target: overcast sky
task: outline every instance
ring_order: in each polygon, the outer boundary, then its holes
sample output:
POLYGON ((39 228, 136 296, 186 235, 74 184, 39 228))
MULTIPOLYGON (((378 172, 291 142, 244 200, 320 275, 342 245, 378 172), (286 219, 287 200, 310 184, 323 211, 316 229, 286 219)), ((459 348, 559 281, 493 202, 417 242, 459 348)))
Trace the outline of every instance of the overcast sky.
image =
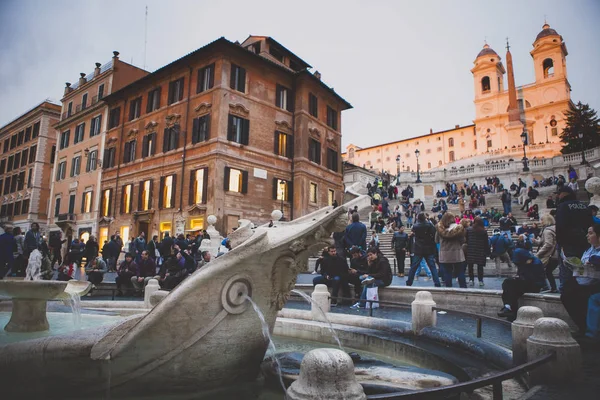
POLYGON ((241 42, 250 34, 271 36, 321 72, 323 80, 355 107, 342 114, 343 146, 353 143, 363 147, 410 137, 470 123, 474 119, 472 65, 485 40, 505 59, 505 39, 510 38, 517 86, 533 82, 534 76, 532 60, 529 52, 546 16, 548 23, 563 36, 568 49, 567 66, 573 101, 587 102, 595 109, 600 109, 600 0, 431 1, 421 0, 376 1, 330 0, 294 2, 289 1, 121 0, 52 1, 0 0, 0 127, 47 98, 60 100, 66 81, 76 82, 80 72, 92 73, 95 62, 107 63, 114 49, 120 51, 122 60, 144 67, 144 12, 147 4, 148 15, 146 70, 152 71, 221 36, 241 42))

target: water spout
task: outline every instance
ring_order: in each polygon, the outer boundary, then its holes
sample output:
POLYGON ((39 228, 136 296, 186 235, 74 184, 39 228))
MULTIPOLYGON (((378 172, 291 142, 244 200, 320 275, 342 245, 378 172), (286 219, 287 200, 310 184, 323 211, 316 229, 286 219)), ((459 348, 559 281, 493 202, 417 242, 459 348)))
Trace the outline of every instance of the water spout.
POLYGON ((268 346, 271 350, 273 358, 277 368, 279 380, 284 393, 286 392, 286 388, 283 381, 281 367, 280 363, 276 355, 276 348, 269 331, 269 327, 262 312, 259 307, 250 297, 246 296, 246 300, 250 302, 254 310, 258 316, 261 322, 263 335, 268 342, 268 346))
POLYGON ((311 297, 304 293, 298 290, 294 289, 290 291, 299 295, 303 298, 310 304, 318 309, 320 314, 327 323, 328 327, 332 334, 332 336, 336 342, 340 350, 345 352, 340 340, 332 325, 331 321, 327 318, 326 314, 316 301, 314 301, 311 297))
POLYGON ((70 292, 68 292, 70 298, 69 301, 69 305, 70 305, 73 317, 73 322, 75 326, 75 327, 79 327, 81 324, 81 299, 78 293, 70 292))

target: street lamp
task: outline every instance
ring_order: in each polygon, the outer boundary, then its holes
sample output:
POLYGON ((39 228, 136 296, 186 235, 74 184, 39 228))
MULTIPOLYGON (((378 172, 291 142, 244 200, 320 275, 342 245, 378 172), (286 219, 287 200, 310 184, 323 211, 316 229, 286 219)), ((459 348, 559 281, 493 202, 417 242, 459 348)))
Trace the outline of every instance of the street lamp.
POLYGON ((581 152, 582 156, 582 160, 581 165, 583 165, 587 163, 586 159, 585 158, 585 146, 583 140, 582 141, 584 134, 583 136, 583 132, 579 131, 578 136, 581 142, 581 148, 582 148, 581 152))
POLYGON ((280 210, 282 214, 282 221, 283 219, 284 211, 283 206, 285 194, 286 182, 282 180, 281 179, 279 183, 280 189, 280 195, 281 203, 280 210))
POLYGON ((548 136, 548 127, 546 124, 545 128, 546 136, 546 143, 549 143, 548 136))
POLYGON ((528 139, 526 130, 524 130, 520 136, 523 144, 523 150, 524 154, 523 161, 523 172, 527 172, 529 171, 528 162, 526 155, 526 146, 528 143, 528 139))
POLYGON ((401 156, 399 155, 397 155, 396 160, 397 168, 397 172, 396 185, 399 186, 400 184, 400 168, 401 156))
POLYGON ((415 155, 417 160, 417 179, 415 183, 422 183, 421 179, 420 178, 420 171, 419 158, 420 152, 417 148, 415 151, 415 155))

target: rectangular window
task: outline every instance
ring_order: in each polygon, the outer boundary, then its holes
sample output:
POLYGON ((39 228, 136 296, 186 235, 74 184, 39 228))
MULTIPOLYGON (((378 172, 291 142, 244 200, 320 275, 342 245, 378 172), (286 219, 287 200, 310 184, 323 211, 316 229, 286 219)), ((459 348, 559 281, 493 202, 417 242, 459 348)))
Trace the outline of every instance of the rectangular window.
POLYGON ((90 213, 92 210, 92 205, 93 191, 87 191, 83 193, 82 202, 82 207, 81 212, 84 213, 90 213))
POLYGON ((126 143, 125 142, 123 163, 126 163, 131 162, 135 160, 136 152, 136 140, 132 140, 126 143))
POLYGON ((101 115, 100 115, 91 119, 90 130, 90 137, 93 137, 100 134, 101 128, 101 115))
POLYGON ((274 153, 280 156, 291 158, 293 157, 293 136, 277 131, 275 131, 274 140, 274 153))
POLYGON ((56 180, 59 181, 65 179, 66 173, 66 161, 61 161, 58 166, 57 171, 56 180))
POLYGON ((229 167, 225 167, 225 171, 224 190, 227 191, 241 193, 247 193, 248 179, 248 173, 249 172, 229 167))
POLYGON ((3 190, 3 194, 5 195, 9 193, 10 191, 11 182, 11 178, 9 175, 5 180, 5 184, 3 190))
POLYGON ((77 156, 72 159, 72 162, 70 174, 71 177, 77 176, 80 174, 81 160, 81 156, 77 156))
POLYGON ((477 149, 477 140, 474 140, 474 149, 477 149))
POLYGON ((204 91, 208 90, 212 88, 214 84, 214 71, 215 63, 205 67, 198 70, 197 89, 197 93, 200 93, 204 91))
POLYGON ((14 215, 16 216, 21 214, 21 202, 19 201, 14 203, 14 215))
POLYGON ((62 132, 60 138, 60 150, 67 148, 69 145, 70 134, 70 130, 69 130, 62 132))
POLYGON ((331 149, 327 149, 327 168, 335 172, 338 172, 338 154, 336 150, 331 149))
POLYGON ((23 190, 25 183, 25 171, 23 171, 19 173, 17 180, 17 190, 23 190))
POLYGON ((67 114, 67 118, 71 116, 72 115, 73 103, 74 102, 69 102, 68 105, 67 114))
POLYGON ((7 206, 7 215, 9 216, 13 216, 13 208, 14 204, 13 203, 9 203, 7 206))
POLYGON ((28 162, 28 155, 29 149, 24 149, 21 154, 21 166, 25 166, 28 162))
POLYGON ((88 95, 86 92, 84 95, 83 93, 81 107, 82 110, 86 108, 87 107, 87 103, 88 95))
POLYGON ((54 164, 55 159, 56 155, 56 145, 52 145, 51 152, 50 163, 53 164, 54 164))
POLYGON ((86 164, 86 172, 95 171, 97 168, 98 150, 93 150, 88 153, 88 156, 86 164))
POLYGON ((291 90, 281 85, 277 84, 276 87, 276 103, 275 101, 276 106, 282 109, 289 111, 293 111, 292 99, 293 101, 291 90))
POLYGON ((84 140, 85 123, 84 123, 77 125, 77 126, 75 130, 74 140, 74 144, 76 144, 84 140))
POLYGON ((153 180, 146 180, 141 182, 139 187, 138 204, 138 211, 149 211, 152 207, 152 192, 153 180))
POLYGON ((154 155, 155 154, 156 140, 156 132, 154 132, 144 136, 143 140, 142 149, 142 158, 143 158, 154 155))
POLYGON ((15 155, 14 153, 14 158, 13 169, 18 169, 20 166, 21 157, 21 153, 16 153, 15 155))
POLYGON ((20 131, 18 134, 17 139, 17 146, 19 146, 23 144, 24 140, 24 131, 20 131))
POLYGON ((181 101, 183 98, 183 91, 184 79, 183 77, 175 81, 170 82, 169 85, 169 89, 168 104, 172 104, 176 102, 181 101))
POLYGON ((120 107, 116 107, 118 108, 111 109, 109 113, 109 124, 108 129, 111 129, 118 126, 120 122, 120 107))
POLYGON ((36 122, 33 126, 32 137, 33 140, 39 136, 40 128, 40 122, 36 122))
POLYGON ((74 213, 75 205, 76 194, 70 194, 69 201, 69 205, 68 212, 69 214, 73 214, 74 213))
POLYGON ((103 98, 104 94, 104 84, 100 84, 98 88, 98 100, 101 100, 103 98))
POLYGON ((0 178, 0 194, 2 194, 3 184, 3 179, 0 178))
POLYGON ((236 116, 229 114, 228 131, 228 135, 227 139, 244 145, 248 145, 249 141, 249 125, 250 121, 246 119, 236 116))
POLYGON ((309 160, 318 164, 321 164, 321 143, 318 141, 314 139, 310 138, 309 141, 309 152, 308 156, 309 160))
POLYGON ((14 160, 14 155, 12 155, 8 157, 7 173, 13 170, 14 160))
POLYGON ((328 205, 331 206, 333 205, 333 202, 335 198, 335 191, 332 189, 328 189, 328 205))
POLYGON ((191 172, 190 178, 189 199, 189 204, 206 204, 206 199, 208 179, 208 168, 202 168, 191 172))
POLYGON ((554 136, 558 136, 558 128, 554 127, 552 128, 551 129, 551 135, 554 136))
POLYGON ((26 143, 31 139, 32 127, 27 127, 25 131, 25 135, 24 142, 26 143))
POLYGON ((281 179, 277 178, 273 178, 273 199, 281 201, 290 201, 292 197, 291 196, 291 182, 281 179))
POLYGON ((193 121, 192 140, 192 144, 209 140, 210 134, 210 114, 208 114, 197 118, 196 117, 193 121))
POLYGON ((317 202, 317 185, 318 184, 310 182, 309 193, 309 201, 316 204, 317 202))
POLYGON ((110 216, 111 210, 112 193, 112 189, 105 189, 102 193, 102 198, 101 203, 102 201, 101 210, 101 216, 106 217, 110 216))
POLYGON ((27 187, 30 188, 32 187, 33 173, 34 172, 33 168, 31 168, 29 169, 28 180, 27 187))
POLYGON ((17 145, 17 136, 16 134, 11 137, 10 146, 10 148, 11 150, 15 148, 17 145))
POLYGON ((328 106, 327 107, 327 125, 333 129, 336 130, 338 129, 338 122, 337 111, 328 106))
POLYGON ((6 166, 6 163, 7 159, 2 159, 0 162, 0 174, 4 174, 6 166))
POLYGON ((176 175, 170 175, 165 177, 161 177, 160 185, 160 189, 159 208, 169 209, 174 207, 175 202, 176 184, 176 175))
POLYGON ((104 153, 104 157, 102 166, 104 167, 102 168, 111 168, 115 166, 116 147, 113 147, 112 148, 106 149, 104 153))
POLYGON ((130 184, 122 186, 121 207, 121 213, 124 214, 128 214, 131 212, 132 202, 132 184, 130 184))
POLYGON ((455 161, 454 151, 450 151, 449 154, 449 161, 451 162, 455 161))
POLYGON ((318 101, 317 97, 313 94, 309 92, 309 111, 310 115, 316 118, 318 118, 318 101))
POLYGON ((29 163, 32 163, 36 161, 37 153, 37 145, 35 145, 31 147, 29 153, 29 163))
POLYGON ((3 148, 4 153, 5 153, 10 150, 9 149, 10 139, 6 139, 4 142, 4 150, 3 148))
POLYGON ((246 73, 245 69, 235 64, 231 64, 230 84, 230 88, 245 93, 246 73))
POLYGON ((130 102, 129 119, 129 121, 139 118, 141 114, 141 111, 142 97, 138 97, 130 102))
POLYGON ((22 214, 28 214, 29 212, 29 204, 30 200, 28 199, 24 200, 23 199, 22 206, 21 210, 22 214))
POLYGON ((16 191, 17 190, 18 178, 19 178, 18 175, 14 175, 12 176, 11 185, 11 193, 16 191))
POLYGON ((163 152, 166 152, 177 149, 179 144, 179 137, 180 125, 175 125, 169 128, 165 128, 164 132, 163 141, 163 152))
POLYGON ((491 140, 487 140, 487 146, 488 148, 492 147, 492 140, 490 139, 491 140))
POLYGON ((149 113, 153 111, 158 110, 160 107, 161 87, 157 87, 148 93, 147 108, 146 112, 149 113))

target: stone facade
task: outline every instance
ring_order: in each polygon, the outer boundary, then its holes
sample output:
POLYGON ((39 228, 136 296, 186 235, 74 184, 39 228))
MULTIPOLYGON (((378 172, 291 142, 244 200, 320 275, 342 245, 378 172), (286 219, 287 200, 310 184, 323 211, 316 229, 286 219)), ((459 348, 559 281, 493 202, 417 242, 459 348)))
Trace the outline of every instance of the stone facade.
MULTIPOLYGON (((53 133, 57 145, 56 160, 51 176, 49 171, 48 177, 53 183, 49 208, 48 225, 51 232, 63 232, 68 237, 87 239, 91 234, 100 235, 97 225, 100 200, 100 186, 104 140, 108 119, 107 107, 103 100, 104 97, 147 74, 147 72, 121 61, 118 56, 119 52, 114 52, 113 59, 103 65, 97 63, 93 73, 86 75, 82 73, 77 83, 73 84, 67 83, 62 101, 62 113, 60 121, 54 126, 53 133)), ((106 236, 99 237, 101 245, 106 236)))
MULTIPOLYGON (((571 88, 567 78, 566 63, 567 49, 562 37, 546 23, 533 43, 531 54, 535 71, 535 82, 514 88, 516 97, 515 120, 509 121, 509 90, 505 89, 504 77, 507 72, 498 54, 487 43, 476 58, 473 67, 475 118, 472 125, 423 135, 400 141, 364 148, 349 144, 343 156, 344 160, 363 167, 380 171, 384 170, 394 174, 398 167, 395 157, 400 156, 400 168, 401 172, 416 171, 417 164, 414 152, 418 148, 420 152, 419 162, 421 171, 445 167, 455 160, 468 159, 478 155, 480 159, 520 159, 523 155, 521 134, 525 130, 528 137, 527 158, 547 158, 558 154, 561 149, 559 136, 566 124, 565 112, 568 108, 571 88)), ((507 51, 508 86, 514 85, 514 75, 512 71, 512 55, 507 51)))
POLYGON ((224 235, 237 228, 239 219, 247 219, 256 223, 267 222, 273 209, 283 209, 285 219, 296 218, 323 207, 334 199, 342 200, 341 147, 341 111, 352 107, 317 77, 306 70, 309 66, 271 38, 250 36, 243 44, 235 44, 221 38, 177 60, 105 99, 111 110, 120 110, 118 124, 107 131, 105 154, 114 154, 114 163, 104 163, 100 226, 112 233, 120 230, 122 237, 145 232, 147 236, 182 233, 204 228, 207 216, 213 214, 218 217, 217 227, 224 235), (316 107, 309 108, 309 93, 317 99, 316 107), (311 199, 311 184, 316 188, 311 199))
POLYGON ((45 101, 0 129, 0 144, 2 151, 0 158, 0 222, 9 223, 25 231, 29 229, 31 223, 36 222, 40 225, 42 232, 46 230, 48 200, 51 188, 51 178, 50 173, 52 166, 56 140, 52 126, 60 119, 60 106, 49 101, 45 101))

